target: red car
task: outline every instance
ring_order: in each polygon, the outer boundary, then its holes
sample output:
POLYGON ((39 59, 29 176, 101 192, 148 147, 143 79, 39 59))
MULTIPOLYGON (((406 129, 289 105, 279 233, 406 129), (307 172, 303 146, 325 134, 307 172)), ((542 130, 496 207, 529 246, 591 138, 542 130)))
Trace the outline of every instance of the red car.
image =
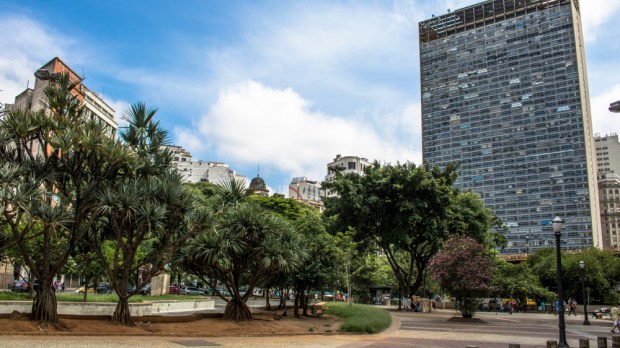
POLYGON ((175 285, 171 285, 170 284, 168 293, 171 294, 179 294, 180 290, 180 287, 175 285))

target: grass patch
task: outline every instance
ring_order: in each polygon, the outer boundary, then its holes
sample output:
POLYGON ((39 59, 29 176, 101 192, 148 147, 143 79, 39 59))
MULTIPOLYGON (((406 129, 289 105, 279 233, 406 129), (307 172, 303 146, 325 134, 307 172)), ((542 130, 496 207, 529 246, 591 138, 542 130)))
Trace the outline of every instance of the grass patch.
POLYGON ((340 326, 340 331, 344 332, 367 333, 378 333, 388 328, 391 324, 392 319, 388 311, 368 305, 354 304, 352 306, 347 303, 339 302, 328 302, 326 312, 328 314, 335 315, 344 319, 344 323, 340 326))
MULTIPOLYGON (((185 295, 181 296, 175 295, 153 296, 146 296, 136 295, 129 298, 129 303, 137 303, 146 301, 169 300, 186 300, 205 299, 205 296, 197 296, 185 295)), ((115 294, 95 294, 89 293, 87 297, 87 302, 107 302, 118 303, 118 296, 115 294)), ((29 301, 31 300, 28 293, 0 292, 0 301, 29 301)), ((77 295, 72 292, 56 293, 57 301, 62 302, 83 302, 84 297, 82 293, 77 295)))

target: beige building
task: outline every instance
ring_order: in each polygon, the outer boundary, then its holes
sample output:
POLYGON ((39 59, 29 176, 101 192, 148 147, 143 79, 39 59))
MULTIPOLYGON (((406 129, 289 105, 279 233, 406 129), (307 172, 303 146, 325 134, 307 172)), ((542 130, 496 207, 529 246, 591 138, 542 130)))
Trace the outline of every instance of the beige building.
POLYGON ((601 216, 601 225, 603 240, 603 248, 609 250, 620 251, 620 237, 618 233, 620 229, 620 142, 617 134, 612 134, 608 135, 595 137, 598 178, 598 186, 601 216))
MULTIPOLYGON (((82 82, 82 78, 58 57, 55 57, 35 72, 34 87, 28 88, 15 97, 14 104, 6 104, 6 110, 17 109, 23 109, 35 111, 47 109, 44 90, 59 74, 68 73, 71 79, 76 85, 72 93, 85 107, 85 117, 92 119, 98 120, 105 125, 111 136, 115 136, 118 129, 118 125, 115 119, 115 110, 106 103, 100 95, 86 87, 82 82)), ((16 275, 10 262, 5 263, 0 263, 0 287, 5 288, 10 286, 16 275)), ((20 267, 19 277, 27 278, 28 274, 25 267, 20 267)), ((64 283, 64 274, 61 279, 64 283)))
POLYGON ((320 182, 308 180, 306 177, 297 177, 292 179, 291 183, 289 185, 289 198, 295 199, 299 202, 304 204, 309 205, 318 209, 322 212, 324 209, 324 205, 320 197, 325 193, 321 190, 321 186, 320 182))
POLYGON ((595 138, 597 169, 598 173, 608 173, 608 172, 620 174, 620 141, 617 134, 611 134, 609 135, 601 136, 597 135, 595 138))
POLYGON ((86 111, 86 117, 99 120, 102 124, 106 125, 112 135, 116 134, 118 127, 115 117, 115 110, 106 103, 101 96, 91 90, 81 83, 83 79, 61 60, 56 57, 41 67, 34 73, 35 81, 33 88, 28 88, 17 96, 16 95, 14 104, 6 104, 7 111, 13 108, 18 108, 27 109, 35 111, 45 109, 46 105, 44 91, 51 81, 62 73, 68 73, 72 81, 78 83, 72 93, 84 104, 86 111))
POLYGON ((600 173, 598 183, 601 214, 601 222, 603 242, 603 248, 606 250, 620 251, 620 173, 616 174, 611 171, 606 173, 600 173))
POLYGON ((182 175, 185 181, 193 183, 200 182, 208 182, 216 184, 222 183, 230 180, 231 179, 243 181, 247 186, 247 179, 245 176, 239 175, 226 164, 218 162, 193 161, 190 152, 179 146, 166 146, 173 153, 173 164, 182 175))

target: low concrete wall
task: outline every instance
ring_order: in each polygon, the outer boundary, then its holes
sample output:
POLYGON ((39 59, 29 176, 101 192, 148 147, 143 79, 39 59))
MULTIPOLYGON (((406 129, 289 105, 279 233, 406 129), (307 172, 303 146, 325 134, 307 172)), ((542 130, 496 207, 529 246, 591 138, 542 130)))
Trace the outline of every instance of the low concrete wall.
MULTIPOLYGON (((148 301, 140 303, 129 303, 130 311, 132 316, 141 316, 154 315, 166 313, 185 312, 191 312, 203 310, 211 310, 215 308, 215 301, 211 300, 171 301, 158 301, 152 302, 148 301)), ((116 307, 116 303, 106 303, 92 302, 88 303, 74 302, 58 302, 58 314, 65 315, 112 315, 116 307)), ((0 301, 0 314, 9 314, 15 311, 23 313, 30 313, 32 304, 30 301, 0 301)))

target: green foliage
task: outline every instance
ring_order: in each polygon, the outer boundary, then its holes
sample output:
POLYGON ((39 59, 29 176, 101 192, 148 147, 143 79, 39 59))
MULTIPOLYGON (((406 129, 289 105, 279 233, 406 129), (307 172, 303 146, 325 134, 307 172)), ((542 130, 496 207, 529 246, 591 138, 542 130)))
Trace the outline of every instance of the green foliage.
POLYGON ((0 162, 6 172, 0 180, 0 199, 3 206, 0 225, 7 227, 2 248, 17 246, 21 258, 30 271, 42 283, 33 303, 32 318, 42 324, 59 325, 51 283, 52 278, 64 268, 68 259, 89 229, 95 224, 97 219, 93 212, 93 205, 97 198, 97 190, 118 172, 124 170, 124 160, 127 153, 120 150, 109 131, 96 120, 92 120, 84 114, 84 107, 74 94, 79 87, 79 81, 72 80, 68 74, 52 75, 48 85, 44 90, 47 112, 16 109, 9 111, 0 121, 0 162))
POLYGON ((325 188, 338 193, 340 196, 325 199, 327 220, 332 231, 345 231, 350 226, 356 230, 355 239, 362 246, 371 249, 376 246, 385 254, 404 296, 417 292, 424 279, 424 272, 431 258, 452 234, 467 235, 484 242, 489 241, 488 233, 496 221, 490 211, 484 207, 479 197, 471 193, 460 194, 453 184, 456 178, 456 166, 450 164, 443 170, 429 165, 417 166, 412 163, 386 165, 374 164, 367 168, 365 177, 354 174, 337 174, 335 180, 324 184, 325 188))
POLYGON ((340 326, 340 331, 344 332, 365 333, 378 333, 386 329, 391 325, 392 319, 388 311, 368 305, 355 304, 351 305, 345 303, 333 302, 329 302, 327 305, 326 313, 337 316, 344 319, 344 323, 340 326))
MULTIPOLYGON (((563 279, 564 297, 569 298, 570 297, 582 299, 581 282, 581 271, 579 268, 579 261, 584 260, 586 265, 585 280, 585 286, 589 288, 591 301, 610 304, 617 303, 620 299, 614 288, 615 283, 620 277, 620 260, 611 252, 594 249, 589 249, 577 254, 562 253, 563 279)), ((557 289, 556 266, 555 248, 549 248, 540 250, 528 256, 527 263, 535 274, 539 277, 542 285, 550 289, 557 289)))
POLYGON ((197 203, 202 206, 207 206, 210 199, 216 195, 217 189, 217 185, 207 182, 199 182, 197 183, 186 183, 184 184, 186 191, 194 197, 197 203))
POLYGON ((540 280, 537 275, 533 272, 528 263, 512 264, 496 257, 492 281, 492 293, 498 296, 518 299, 525 304, 525 297, 532 299, 542 299, 548 302, 554 300, 557 295, 549 290, 541 284, 540 280))
POLYGON ((354 270, 352 274, 351 281, 353 289, 351 294, 359 294, 359 299, 355 302, 366 303, 370 301, 369 294, 370 286, 387 286, 397 288, 398 284, 393 272, 385 255, 379 253, 369 252, 353 260, 354 263, 352 269, 354 270))
POLYGON ((251 319, 251 313, 244 303, 258 284, 264 284, 272 276, 279 273, 291 274, 300 268, 307 259, 307 250, 302 236, 289 221, 274 213, 267 210, 248 198, 247 191, 240 182, 232 180, 218 187, 215 197, 211 201, 213 220, 211 228, 192 238, 189 243, 177 257, 177 261, 187 270, 203 278, 222 282, 232 295, 230 300, 224 298, 228 303, 223 316, 227 319, 238 321, 251 319), (247 291, 242 295, 239 288, 243 285, 249 285, 247 291))
POLYGON ((300 219, 309 214, 312 208, 303 205, 297 201, 291 198, 286 198, 282 195, 276 196, 276 195, 269 197, 253 195, 249 197, 249 200, 257 203, 264 208, 281 216, 290 221, 295 221, 300 219))

